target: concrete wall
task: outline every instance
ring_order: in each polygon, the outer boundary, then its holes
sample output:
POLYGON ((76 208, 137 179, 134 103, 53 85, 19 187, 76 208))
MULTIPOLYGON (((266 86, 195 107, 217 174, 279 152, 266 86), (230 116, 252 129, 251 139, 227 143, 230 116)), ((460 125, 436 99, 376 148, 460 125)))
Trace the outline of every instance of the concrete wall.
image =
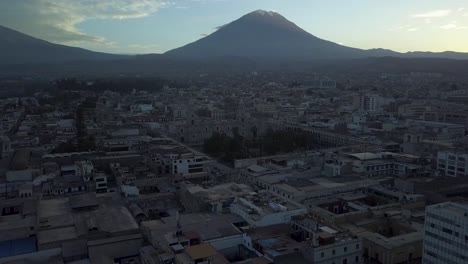
POLYGON ((351 264, 353 263, 362 263, 362 244, 360 239, 353 239, 345 242, 313 248, 309 250, 306 249, 305 251, 311 251, 313 252, 305 255, 311 263, 322 264, 335 263, 339 264, 346 260, 346 263, 351 264), (356 256, 357 258, 358 261, 356 262, 356 256), (346 251, 343 249, 346 248, 346 251))
POLYGON ((238 235, 229 236, 211 240, 204 241, 209 243, 217 250, 222 250, 238 246, 238 245, 243 244, 243 234, 236 234, 238 235))
POLYGON ((89 258, 92 260, 98 260, 100 256, 105 255, 103 256, 108 256, 112 258, 119 258, 137 255, 139 255, 139 251, 143 244, 143 237, 135 238, 132 234, 132 239, 126 239, 123 236, 121 241, 107 243, 105 239, 101 240, 103 244, 100 244, 100 241, 92 241, 92 243, 88 242, 88 246, 89 258))
POLYGON ((29 261, 26 263, 48 263, 50 258, 55 257, 61 257, 62 252, 60 248, 53 248, 55 249, 44 250, 28 254, 25 254, 11 257, 3 258, 0 259, 0 264, 5 263, 16 261, 17 261, 22 264, 21 260, 29 261))
POLYGON ((418 259, 422 257, 422 252, 423 250, 422 245, 422 241, 418 241, 413 243, 402 244, 400 247, 389 249, 365 239, 364 238, 363 243, 364 256, 367 254, 369 258, 376 260, 383 264, 406 263, 408 260, 410 252, 412 255, 413 259, 418 259))
POLYGON ((285 224, 290 223, 291 219, 291 217, 304 214, 308 211, 305 209, 301 208, 299 209, 283 212, 279 212, 267 215, 264 216, 261 220, 256 222, 256 226, 260 227, 263 226, 267 226, 279 224, 285 224))

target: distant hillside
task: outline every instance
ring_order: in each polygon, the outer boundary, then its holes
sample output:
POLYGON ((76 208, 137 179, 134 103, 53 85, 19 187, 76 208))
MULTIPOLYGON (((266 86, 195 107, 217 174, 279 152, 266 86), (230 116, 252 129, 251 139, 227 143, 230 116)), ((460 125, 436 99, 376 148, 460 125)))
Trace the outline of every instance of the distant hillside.
POLYGON ((19 64, 42 63, 50 63, 76 61, 91 60, 106 60, 126 57, 121 55, 115 55, 90 51, 85 49, 55 44, 39 39, 30 36, 8 28, 0 26, 0 64, 19 64))
POLYGON ((0 26, 0 77, 15 75, 27 75, 35 77, 80 75, 84 76, 117 75, 187 76, 205 75, 210 73, 223 74, 233 74, 257 71, 300 72, 322 71, 335 72, 341 71, 366 73, 385 72, 405 73, 415 71, 436 72, 465 77, 468 64, 468 53, 448 52, 437 53, 429 52, 416 52, 400 53, 386 49, 374 49, 366 50, 348 47, 319 38, 307 32, 276 12, 257 10, 223 26, 215 32, 199 40, 179 48, 174 49, 163 54, 152 54, 131 56, 106 54, 73 47, 55 44, 26 35, 16 31, 0 26))

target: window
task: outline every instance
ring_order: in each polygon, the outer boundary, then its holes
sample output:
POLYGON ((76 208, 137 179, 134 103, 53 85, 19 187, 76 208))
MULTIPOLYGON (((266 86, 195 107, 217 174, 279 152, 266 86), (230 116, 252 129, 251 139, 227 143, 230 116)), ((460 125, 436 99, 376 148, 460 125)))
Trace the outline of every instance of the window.
POLYGON ((359 256, 355 256, 355 262, 358 263, 359 261, 359 256))
POLYGON ((356 244, 356 249, 359 249, 360 245, 358 244, 356 244))
POLYGON ((347 247, 344 247, 344 252, 347 252, 347 247))
POLYGON ((347 259, 346 258, 342 260, 344 261, 341 263, 346 264, 347 264, 347 259))
POLYGON ((447 228, 442 228, 442 231, 449 234, 452 234, 452 230, 447 228))
POLYGON ((325 257, 325 253, 323 252, 321 252, 321 257, 324 258, 325 257))
POLYGON ((332 250, 332 255, 335 255, 336 251, 335 253, 335 249, 332 250))
POLYGON ((434 252, 427 250, 426 249, 426 254, 435 258, 439 257, 437 255, 437 254, 434 253, 434 252))

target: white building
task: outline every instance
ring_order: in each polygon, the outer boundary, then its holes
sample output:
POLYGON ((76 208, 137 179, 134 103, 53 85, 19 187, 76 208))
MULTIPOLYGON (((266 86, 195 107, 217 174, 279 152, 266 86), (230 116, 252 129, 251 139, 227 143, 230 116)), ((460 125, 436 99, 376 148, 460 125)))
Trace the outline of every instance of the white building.
POLYGON ((121 185, 120 187, 121 193, 124 197, 131 198, 138 198, 140 193, 139 194, 139 190, 137 187, 128 185, 121 185))
POLYGON ((391 176, 403 176, 420 173, 424 168, 422 165, 411 163, 418 157, 410 155, 387 152, 376 153, 366 152, 361 153, 354 153, 347 156, 352 159, 353 165, 352 172, 364 175, 368 177, 391 176))
POLYGON ((468 177, 468 154, 464 153, 458 153, 447 151, 439 151, 437 157, 437 171, 443 175, 454 177, 457 176, 468 177))
MULTIPOLYGON (((307 254, 307 259, 312 260, 314 264, 343 263, 353 264, 362 263, 362 242, 360 238, 348 237, 344 237, 342 238, 337 236, 332 243, 324 244, 320 244, 311 247, 306 250, 307 254)), ((323 233, 320 235, 325 237, 329 236, 334 237, 327 233, 323 233)))
POLYGON ((71 164, 73 165, 65 165, 61 166, 60 171, 62 176, 76 176, 77 174, 77 168, 76 164, 71 164))
POLYGON ((91 180, 93 180, 92 177, 94 173, 94 167, 91 161, 87 160, 85 161, 77 161, 75 162, 76 170, 76 175, 83 177, 84 181, 87 182, 91 180))
POLYGON ((19 193, 19 197, 31 197, 33 193, 33 184, 30 182, 24 184, 20 186, 19 187, 18 189, 19 193))
POLYGON ((194 154, 182 155, 175 154, 173 155, 168 155, 169 159, 164 162, 167 164, 172 163, 172 173, 175 175, 180 175, 186 177, 194 176, 204 172, 204 164, 208 162, 208 161, 205 157, 193 155, 194 154))
POLYGON ((137 104, 135 105, 131 105, 131 109, 133 113, 151 113, 154 109, 152 104, 137 104))
POLYGON ((333 177, 337 176, 342 175, 342 172, 344 164, 338 162, 336 163, 326 163, 323 165, 323 169, 322 174, 323 175, 327 177, 333 177))
POLYGON ((468 205, 449 202, 447 202, 426 207, 425 229, 424 242, 423 263, 428 264, 441 264, 443 263, 464 264, 468 263, 468 205))
POLYGON ((282 224, 289 224, 293 216, 302 215, 306 213, 308 210, 299 205, 291 202, 287 202, 266 192, 261 192, 255 195, 240 197, 233 202, 230 207, 231 213, 238 215, 251 225, 258 227, 282 224))
POLYGON ((366 111, 372 112, 380 110, 380 102, 381 100, 379 96, 373 95, 365 95, 360 97, 360 109, 366 111))
POLYGON ((302 218, 296 218, 291 225, 294 231, 294 236, 302 241, 309 241, 310 243, 303 251, 306 258, 310 263, 325 264, 333 263, 337 264, 348 263, 346 264, 358 263, 362 263, 363 259, 362 258, 362 239, 349 233, 337 231, 327 226, 321 225, 316 220, 306 217, 302 218))
POLYGON ((460 139, 465 136, 465 127, 464 125, 442 122, 437 122, 420 120, 406 119, 406 127, 413 129, 416 129, 424 133, 424 139, 433 140, 438 140, 442 141, 460 139))
POLYGON ((107 192, 107 187, 108 189, 107 182, 107 176, 103 174, 100 174, 95 176, 96 190, 96 192, 107 192))
POLYGON ((56 126, 57 124, 57 133, 60 134, 72 135, 76 133, 76 127, 73 119, 64 119, 57 121, 56 126))

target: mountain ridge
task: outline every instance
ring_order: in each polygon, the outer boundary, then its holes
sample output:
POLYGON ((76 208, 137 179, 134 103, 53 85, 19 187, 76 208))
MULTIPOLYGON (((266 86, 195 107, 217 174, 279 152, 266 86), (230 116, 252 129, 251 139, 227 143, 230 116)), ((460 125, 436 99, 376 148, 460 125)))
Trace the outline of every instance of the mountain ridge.
POLYGON ((190 63, 229 60, 233 58, 238 62, 243 58, 262 64, 262 61, 279 61, 289 62, 293 61, 312 62, 327 60, 343 60, 382 57, 392 57, 416 59, 421 58, 438 58, 464 60, 468 60, 468 53, 463 53, 451 51, 441 52, 421 52, 421 51, 401 53, 387 49, 378 48, 365 50, 341 45, 318 37, 304 30, 277 12, 258 10, 247 14, 221 27, 213 33, 196 41, 156 56, 150 54, 132 55, 121 55, 96 52, 77 47, 71 47, 53 43, 27 35, 17 31, 0 25, 0 65, 29 64, 44 65, 56 63, 74 62, 90 62, 106 60, 130 64, 139 63, 145 64, 153 60, 155 64, 162 63, 167 63, 173 66, 190 60, 190 63))
POLYGON ((102 60, 122 58, 125 55, 117 55, 92 51, 77 47, 72 47, 64 45, 52 43, 44 40, 33 37, 10 28, 5 27, 0 25, 0 61, 4 64, 18 64, 41 63, 47 62, 52 63, 87 60, 102 60))

